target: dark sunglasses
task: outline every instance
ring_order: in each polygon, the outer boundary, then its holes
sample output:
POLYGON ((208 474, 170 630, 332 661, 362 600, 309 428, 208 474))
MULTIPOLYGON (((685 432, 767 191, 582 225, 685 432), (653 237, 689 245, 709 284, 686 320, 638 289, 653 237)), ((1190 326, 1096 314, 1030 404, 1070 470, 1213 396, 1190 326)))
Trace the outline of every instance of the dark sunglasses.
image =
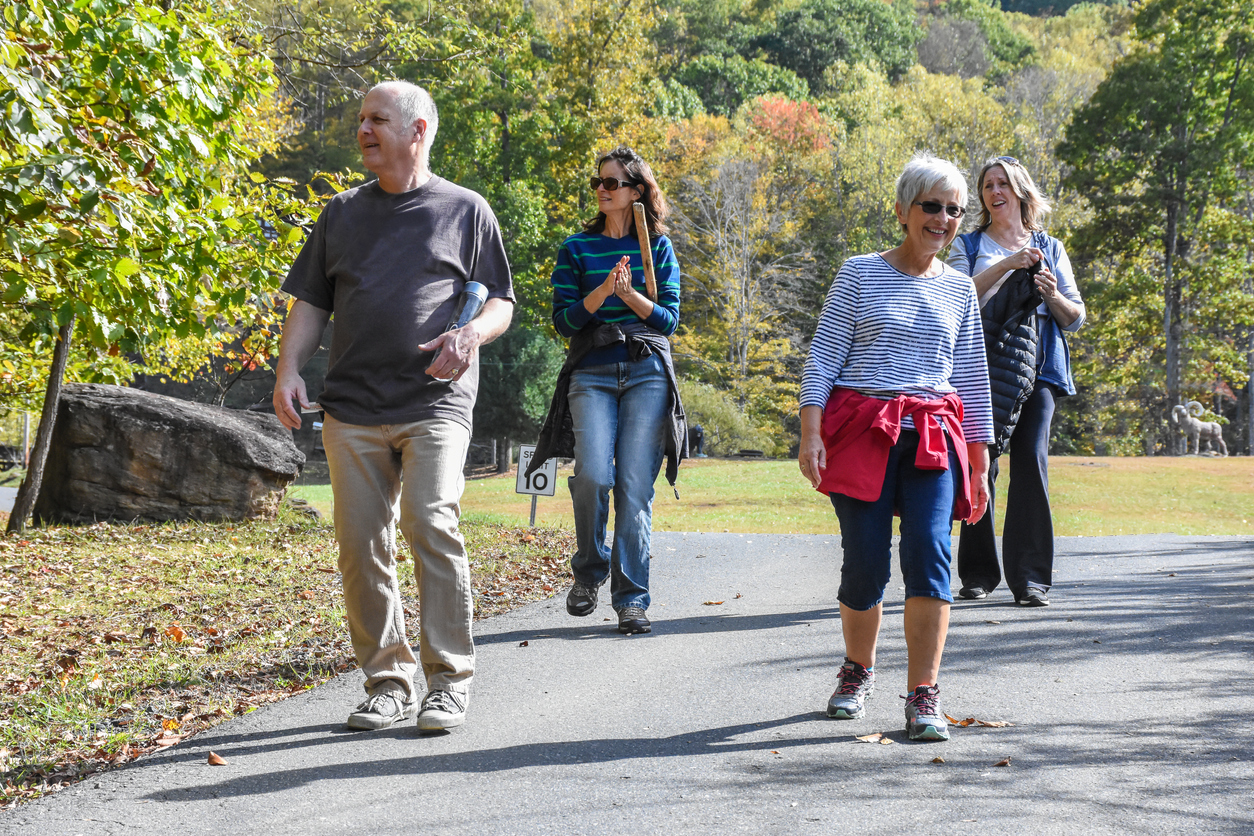
POLYGON ((933 215, 938 214, 943 209, 950 218, 961 218, 965 212, 965 208, 955 205, 944 205, 938 202, 930 201, 915 201, 914 204, 920 206, 926 214, 933 215))
POLYGON ((593 190, 602 187, 609 191, 615 191, 621 187, 628 188, 638 185, 630 181, 622 180, 615 178, 603 178, 594 176, 590 178, 590 185, 593 190))
POLYGON ((1001 156, 996 159, 999 161, 1010 163, 1016 165, 1021 165, 1021 163, 1015 158, 1008 156, 1001 156))

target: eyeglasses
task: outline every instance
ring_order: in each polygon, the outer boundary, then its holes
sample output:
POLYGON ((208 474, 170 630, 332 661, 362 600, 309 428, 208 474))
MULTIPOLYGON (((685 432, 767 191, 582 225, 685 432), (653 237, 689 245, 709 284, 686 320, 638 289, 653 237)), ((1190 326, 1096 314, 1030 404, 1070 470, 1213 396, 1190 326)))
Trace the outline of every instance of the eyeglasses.
POLYGON ((1010 163, 1014 165, 1021 165, 1021 163, 1015 158, 1008 156, 1001 156, 997 157, 998 161, 1010 163))
POLYGON ((959 218, 963 216, 966 210, 963 207, 955 205, 944 205, 938 202, 932 201, 915 201, 914 204, 920 206, 926 214, 933 215, 938 214, 943 209, 948 216, 952 218, 959 218))
POLYGON ((630 181, 622 180, 615 178, 603 178, 594 176, 590 178, 590 185, 593 190, 602 187, 608 191, 615 191, 621 187, 628 188, 638 185, 630 181))

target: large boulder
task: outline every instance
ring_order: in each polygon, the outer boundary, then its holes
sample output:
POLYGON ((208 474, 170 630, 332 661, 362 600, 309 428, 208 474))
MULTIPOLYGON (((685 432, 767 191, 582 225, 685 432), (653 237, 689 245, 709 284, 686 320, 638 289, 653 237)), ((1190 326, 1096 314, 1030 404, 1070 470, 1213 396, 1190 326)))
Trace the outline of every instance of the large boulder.
POLYGON ((290 434, 272 415, 204 405, 123 387, 92 384, 67 384, 63 389, 54 433, 35 513, 38 520, 74 522, 107 519, 184 520, 238 520, 275 515, 286 488, 300 472, 305 456, 295 447, 290 434))

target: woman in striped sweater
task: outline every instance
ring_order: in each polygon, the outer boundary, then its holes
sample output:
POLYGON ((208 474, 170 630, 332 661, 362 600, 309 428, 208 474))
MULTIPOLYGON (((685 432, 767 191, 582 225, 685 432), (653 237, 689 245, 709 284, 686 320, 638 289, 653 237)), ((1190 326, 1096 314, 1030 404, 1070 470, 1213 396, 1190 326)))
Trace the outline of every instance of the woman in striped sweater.
POLYGON ((568 614, 585 617, 596 609, 599 587, 609 578, 612 606, 617 614, 620 633, 650 633, 648 584, 653 488, 664 454, 669 457, 667 476, 672 483, 685 447, 683 419, 667 338, 677 329, 679 313, 679 269, 665 226, 667 203, 648 164, 628 147, 621 146, 600 159, 592 182, 599 213, 560 246, 553 276, 553 322, 557 331, 572 341, 545 430, 562 434, 553 411, 567 409, 573 430, 575 471, 569 482, 578 538, 571 566, 575 581, 567 596, 568 614), (632 204, 637 201, 645 207, 656 279, 655 297, 647 290, 632 204), (610 492, 614 497, 615 525, 612 549, 605 544, 610 492))
POLYGON ((846 260, 828 293, 802 379, 800 470, 816 489, 830 496, 839 520, 844 554, 838 594, 846 656, 827 709, 831 718, 854 719, 865 715, 864 701, 874 690, 876 648, 891 565, 892 517, 901 516, 899 559, 905 590, 904 622, 908 656, 906 728, 911 739, 948 740, 947 724, 939 705, 937 682, 953 598, 950 589, 950 535, 952 519, 979 520, 987 504, 988 443, 992 437, 990 394, 979 312, 971 280, 936 257, 955 238, 967 198, 966 180, 953 163, 917 153, 898 178, 895 211, 905 237, 897 248, 846 260))

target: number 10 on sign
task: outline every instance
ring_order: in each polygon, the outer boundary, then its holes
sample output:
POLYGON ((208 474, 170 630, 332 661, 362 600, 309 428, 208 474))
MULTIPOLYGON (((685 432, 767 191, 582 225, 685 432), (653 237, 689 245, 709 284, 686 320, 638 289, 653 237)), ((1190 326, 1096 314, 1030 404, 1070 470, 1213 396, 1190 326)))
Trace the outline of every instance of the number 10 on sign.
POLYGON ((554 496, 556 491, 557 469, 557 458, 550 458, 528 476, 525 474, 530 465, 536 449, 534 445, 520 445, 519 460, 515 493, 532 495, 530 525, 535 526, 537 495, 554 496))

